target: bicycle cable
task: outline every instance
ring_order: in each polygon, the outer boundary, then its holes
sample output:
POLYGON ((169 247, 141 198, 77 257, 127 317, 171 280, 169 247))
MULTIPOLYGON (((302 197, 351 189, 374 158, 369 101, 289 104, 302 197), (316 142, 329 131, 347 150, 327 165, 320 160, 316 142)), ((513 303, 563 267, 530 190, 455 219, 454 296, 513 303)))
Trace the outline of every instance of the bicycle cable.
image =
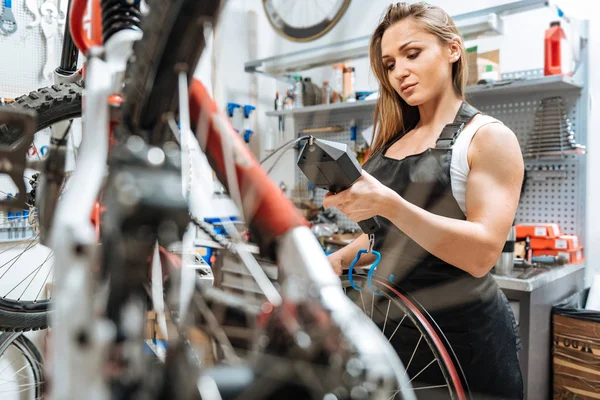
POLYGON ((270 154, 260 161, 260 165, 262 165, 272 157, 278 153, 282 152, 279 156, 271 166, 267 172, 268 175, 279 161, 285 152, 291 148, 297 143, 303 140, 307 140, 311 138, 311 135, 305 135, 287 142, 276 149, 270 154))

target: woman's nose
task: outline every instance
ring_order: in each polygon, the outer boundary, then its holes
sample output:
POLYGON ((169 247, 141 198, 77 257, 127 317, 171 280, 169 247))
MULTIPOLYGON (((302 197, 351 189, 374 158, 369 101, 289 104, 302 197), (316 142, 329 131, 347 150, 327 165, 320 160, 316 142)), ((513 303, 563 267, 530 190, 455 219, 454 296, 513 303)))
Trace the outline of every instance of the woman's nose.
POLYGON ((394 72, 394 77, 400 81, 404 80, 409 74, 409 71, 405 68, 400 65, 398 65, 394 72))

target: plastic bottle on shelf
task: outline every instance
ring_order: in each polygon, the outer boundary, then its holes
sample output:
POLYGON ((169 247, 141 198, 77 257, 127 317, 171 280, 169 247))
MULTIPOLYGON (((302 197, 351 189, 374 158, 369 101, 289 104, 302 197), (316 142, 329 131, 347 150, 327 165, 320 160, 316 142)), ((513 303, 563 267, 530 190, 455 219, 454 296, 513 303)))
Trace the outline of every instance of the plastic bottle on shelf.
POLYGON ((276 92, 276 96, 274 102, 274 110, 277 111, 281 111, 283 108, 283 104, 278 92, 276 92))
POLYGON ((559 75, 565 73, 570 73, 572 58, 570 54, 570 47, 567 41, 566 35, 561 25, 560 21, 553 21, 545 32, 544 53, 545 51, 544 70, 544 75, 559 75))
POLYGON ((321 88, 314 82, 311 82, 312 85, 314 90, 314 104, 317 105, 322 104, 321 92, 321 88))
POLYGON ((351 90, 347 97, 345 101, 350 102, 355 102, 357 99, 355 83, 355 69, 354 67, 350 67, 350 88, 351 90))
POLYGON ((304 87, 301 76, 295 76, 295 81, 293 89, 293 97, 294 103, 293 108, 300 108, 304 106, 304 102, 303 95, 304 87))
POLYGON ((321 99, 322 97, 321 103, 324 104, 330 104, 331 102, 332 93, 332 89, 328 81, 324 81, 321 90, 321 99))
POLYGON ((283 109, 286 110, 288 110, 294 108, 293 88, 293 87, 289 90, 287 90, 285 99, 284 100, 284 105, 283 109))
POLYGON ((344 102, 348 101, 351 95, 354 91, 353 83, 353 68, 351 67, 345 67, 343 70, 343 81, 342 98, 344 102))
POLYGON ((333 91, 338 94, 333 96, 333 102, 342 102, 343 84, 343 71, 345 67, 345 64, 338 64, 333 66, 334 72, 334 78, 335 78, 334 82, 333 91))
POLYGON ((312 106, 316 104, 315 98, 316 96, 314 91, 314 87, 313 85, 310 77, 306 77, 304 78, 303 87, 303 96, 304 106, 312 106))

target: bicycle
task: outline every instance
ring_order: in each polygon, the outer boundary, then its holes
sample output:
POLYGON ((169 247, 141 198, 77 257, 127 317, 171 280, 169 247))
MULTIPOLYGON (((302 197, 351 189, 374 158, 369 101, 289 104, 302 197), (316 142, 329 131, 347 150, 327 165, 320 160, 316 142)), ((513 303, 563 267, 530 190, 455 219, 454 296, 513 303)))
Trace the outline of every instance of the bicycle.
MULTIPOLYGON (((199 153, 193 150, 198 144, 248 223, 263 255, 278 261, 282 291, 275 290, 233 231, 231 247, 244 262, 268 299, 257 318, 270 341, 256 344, 260 349, 247 359, 250 366, 237 369, 245 379, 236 387, 227 387, 218 377, 219 368, 200 374, 181 346, 174 346, 166 361, 166 372, 158 371, 164 393, 187 391, 206 397, 215 384, 225 399, 243 392, 245 396, 261 398, 285 393, 322 398, 337 391, 336 398, 361 394, 371 398, 414 397, 401 363, 374 324, 346 298, 319 245, 295 209, 264 173, 198 81, 187 84, 202 49, 196 39, 202 36, 206 22, 214 22, 220 6, 216 1, 178 0, 150 3, 150 13, 144 18, 132 8, 129 15, 140 16, 144 36, 134 44, 132 59, 126 49, 141 36, 131 18, 119 19, 109 6, 136 7, 111 0, 103 1, 105 52, 79 35, 83 2, 75 0, 70 17, 74 40, 84 53, 89 44, 84 109, 96 111, 94 120, 84 120, 84 138, 79 153, 80 163, 70 179, 77 192, 66 192, 57 206, 49 237, 56 258, 54 370, 53 396, 64 399, 74 392, 104 397, 110 391, 101 376, 104 349, 114 347, 115 336, 121 356, 111 360, 118 370, 120 389, 129 394, 143 386, 144 361, 139 355, 142 315, 145 308, 148 259, 154 254, 157 241, 166 247, 181 240, 190 220, 188 214, 201 215, 201 193, 185 179, 199 153), (103 217, 101 274, 93 273, 97 258, 94 230, 88 220, 101 187, 106 211, 103 217), (108 151, 109 107, 123 114, 115 130, 116 145, 108 151), (124 70, 126 83, 122 93, 123 103, 112 96, 110 106, 106 102, 124 70), (294 361, 312 371, 310 379, 294 370, 294 361), (109 50, 122 45, 117 62, 112 59, 109 50), (321 384, 312 393, 306 378, 321 384), (178 107, 181 130, 173 128, 178 107), (274 371, 286 376, 282 383, 273 378, 274 371), (114 29, 112 23, 125 21, 125 29, 114 29), (117 65, 116 74, 109 70, 106 59, 117 65), (103 185, 103 170, 109 164, 109 176, 103 185), (178 136, 181 150, 168 139, 178 136), (93 318, 97 309, 109 318, 93 318), (272 388, 270 394, 258 397, 265 387, 272 388), (191 126, 195 126, 194 133, 199 143, 194 144, 191 126), (183 367, 186 375, 172 372, 183 367), (248 198, 259 199, 251 205, 248 198)), ((226 342, 212 318, 212 305, 252 312, 228 295, 206 289, 194 291, 194 280, 189 278, 185 251, 179 272, 172 275, 175 291, 186 295, 178 296, 170 307, 177 310, 182 332, 188 325, 203 324, 222 348, 226 342)), ((451 393, 456 398, 465 398, 464 390, 451 393)), ((454 379, 453 387, 462 384, 454 379)))

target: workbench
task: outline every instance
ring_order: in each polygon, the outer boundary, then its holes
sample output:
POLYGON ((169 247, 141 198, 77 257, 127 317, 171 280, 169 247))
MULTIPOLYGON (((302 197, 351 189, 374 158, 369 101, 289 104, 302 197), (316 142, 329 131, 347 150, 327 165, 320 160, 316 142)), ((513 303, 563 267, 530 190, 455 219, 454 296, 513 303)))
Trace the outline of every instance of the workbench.
POLYGON ((551 348, 552 344, 551 319, 551 312, 552 306, 572 294, 584 289, 584 263, 556 267, 527 279, 519 279, 515 277, 521 274, 523 270, 515 270, 511 276, 500 276, 493 274, 494 278, 509 300, 517 318, 523 348, 519 355, 524 381, 525 400, 544 400, 552 398, 552 363, 551 348))

